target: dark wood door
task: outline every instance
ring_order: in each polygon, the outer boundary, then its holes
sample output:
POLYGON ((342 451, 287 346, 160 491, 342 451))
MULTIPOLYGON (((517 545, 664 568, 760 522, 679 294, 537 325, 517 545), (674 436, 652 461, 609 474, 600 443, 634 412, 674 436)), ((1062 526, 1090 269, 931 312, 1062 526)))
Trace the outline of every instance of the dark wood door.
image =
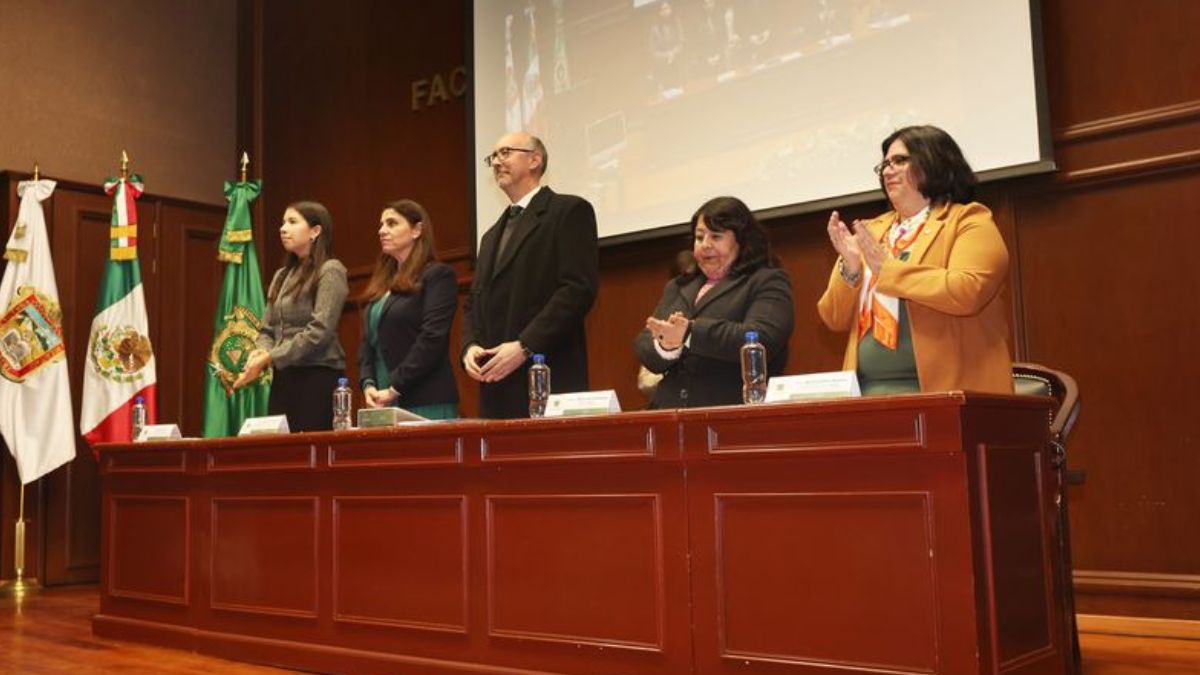
MULTIPOLYGON (((50 236, 63 315, 63 328, 67 346, 74 420, 64 422, 77 426, 87 345, 97 292, 104 267, 104 257, 98 253, 107 249, 112 202, 103 192, 66 189, 59 187, 45 207, 51 226, 50 236)), ((77 435, 77 455, 71 463, 53 472, 41 480, 43 518, 38 528, 42 534, 38 569, 40 582, 46 586, 95 581, 99 576, 99 484, 95 462, 86 443, 77 435)), ((143 252, 153 247, 144 245, 146 237, 140 232, 143 252)))
POLYGON ((157 369, 160 422, 178 424, 184 437, 200 437, 203 425, 206 364, 213 335, 213 321, 225 267, 217 259, 217 248, 224 222, 224 213, 217 211, 205 211, 166 202, 159 210, 158 243, 162 267, 158 279, 158 329, 154 336, 155 351, 159 357, 157 369))
MULTIPOLYGON (((203 422, 203 378, 222 266, 216 259, 216 247, 224 221, 224 208, 147 195, 139 200, 139 257, 157 366, 159 422, 178 424, 185 435, 199 435, 203 422)), ((88 445, 78 436, 75 460, 26 488, 26 575, 47 586, 98 581, 100 570, 100 516, 97 468, 88 445)), ((62 310, 70 376, 73 419, 61 421, 77 428, 88 339, 107 250, 112 201, 97 185, 61 183, 44 205, 62 310)), ((0 579, 13 577, 13 527, 18 511, 19 484, 13 463, 5 447, 0 465, 0 579)), ((6 226, 17 209, 16 185, 25 175, 4 174, 6 226)))

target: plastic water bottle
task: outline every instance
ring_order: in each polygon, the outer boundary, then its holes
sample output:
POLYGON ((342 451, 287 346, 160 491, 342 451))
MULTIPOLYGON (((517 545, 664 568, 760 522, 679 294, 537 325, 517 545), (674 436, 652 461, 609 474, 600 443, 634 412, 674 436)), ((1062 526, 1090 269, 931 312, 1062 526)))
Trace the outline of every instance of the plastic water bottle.
POLYGON ((758 340, 758 332, 748 330, 745 334, 745 343, 741 348, 741 366, 743 386, 743 402, 747 404, 754 404, 763 403, 766 397, 768 384, 767 359, 765 347, 758 340))
POLYGON ((352 428, 351 418, 352 414, 352 395, 347 378, 341 377, 333 394, 333 430, 347 430, 352 428))
POLYGON ((147 413, 144 396, 136 396, 134 404, 131 411, 132 431, 132 441, 138 441, 141 434, 147 423, 147 413))
POLYGON ((530 417, 535 418, 543 417, 545 413, 547 402, 551 392, 551 374, 550 367, 546 364, 544 355, 536 353, 533 357, 534 362, 528 372, 529 409, 530 417))

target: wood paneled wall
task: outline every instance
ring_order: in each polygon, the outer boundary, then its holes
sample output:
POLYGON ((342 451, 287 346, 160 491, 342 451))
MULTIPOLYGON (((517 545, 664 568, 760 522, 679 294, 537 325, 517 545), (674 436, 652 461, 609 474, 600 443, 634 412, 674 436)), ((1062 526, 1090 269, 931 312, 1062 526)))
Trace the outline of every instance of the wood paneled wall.
POLYGON ((1024 328, 1023 353, 1031 360, 1052 364, 1076 376, 1083 396, 1083 413, 1070 445, 1071 463, 1087 472, 1087 483, 1072 490, 1072 531, 1080 611, 1200 618, 1200 541, 1189 535, 1200 507, 1200 455, 1191 417, 1200 407, 1194 381, 1199 370, 1188 343, 1200 330, 1195 312, 1197 287, 1186 252, 1200 249, 1200 69, 1200 48, 1190 27, 1200 25, 1200 3, 1177 0, 1133 6, 1115 0, 1095 1, 1044 2, 1045 47, 1058 176, 1013 187, 1015 239, 1011 244, 1019 260, 1020 319, 1024 328))
MULTIPOLYGON (((139 199, 139 255, 151 335, 155 347, 159 421, 178 423, 185 436, 199 436, 202 427, 205 366, 212 336, 213 316, 223 268, 216 258, 216 247, 224 222, 224 208, 146 194, 139 199)), ((43 203, 54 262, 67 345, 73 419, 61 422, 77 428, 88 338, 105 261, 113 201, 99 186, 60 181, 53 195, 43 203)), ((35 577, 45 586, 97 581, 99 574, 99 484, 96 464, 86 443, 77 435, 75 460, 27 488, 26 576, 35 577)), ((4 492, 0 504, 0 579, 13 577, 13 526, 19 509, 15 465, 1 442, 0 483, 4 492)), ((0 173, 0 218, 10 225, 19 204, 15 187, 27 175, 0 173)))
MULTIPOLYGON (((116 171, 122 148, 129 151, 135 171, 144 175, 151 193, 140 200, 142 265, 158 362, 160 414, 193 435, 199 430, 203 368, 220 271, 214 245, 223 221, 222 181, 235 177, 236 160, 238 0, 178 0, 160 3, 125 0, 97 3, 74 0, 40 3, 0 0, 4 37, 0 42, 0 86, 7 95, 0 109, 0 169, 17 171, 0 176, 0 214, 6 234, 17 211, 16 185, 38 161, 43 175, 65 180, 45 206, 64 317, 74 408, 77 417, 82 366, 103 260, 112 203, 97 183, 116 171), (212 207, 160 195, 219 204, 212 207), (199 238, 212 246, 187 246, 199 238), (159 276, 159 262, 171 273, 159 276)), ((98 494, 94 463, 81 441, 79 459, 28 489, 26 572, 52 584, 95 580, 99 571, 98 494)), ((0 579, 13 576, 13 533, 19 493, 14 463, 0 443, 0 579)))
MULTIPOLYGON (((1200 45, 1190 36, 1200 23, 1200 2, 1170 0, 1134 5, 1118 0, 1043 0, 1040 7, 1055 158, 1061 169, 1054 175, 1004 181, 984 189, 1013 254, 1010 289, 1014 355, 1068 371, 1080 381, 1084 409, 1069 448, 1071 465, 1088 473, 1086 483, 1071 489, 1075 564, 1081 611, 1200 619, 1200 543, 1191 534, 1200 505, 1200 455, 1190 417, 1200 406, 1190 340, 1200 332, 1195 311, 1197 288, 1187 257, 1170 254, 1200 249, 1200 45)), ((413 112, 408 100, 410 83, 465 62, 467 1, 412 7, 402 3, 347 2, 331 17, 316 0, 288 3, 256 3, 260 79, 243 93, 262 96, 257 142, 263 149, 266 221, 273 225, 289 200, 310 197, 326 200, 338 220, 338 253, 360 279, 375 255, 374 224, 382 201, 408 195, 428 206, 438 227, 439 248, 469 283, 466 100, 413 112)), ((601 294, 587 321, 593 387, 616 389, 626 409, 645 405, 633 384, 637 366, 629 342, 660 292, 671 255, 688 243, 679 237, 603 249, 601 294)), ((797 328, 792 340, 789 373, 838 368, 845 338, 821 327, 814 310, 834 258, 823 232, 826 213, 775 220, 767 224, 796 288, 797 328)), ((347 315, 342 336, 349 349, 358 338, 357 316, 347 315)), ((475 388, 459 375, 467 414, 475 411, 475 388)), ((850 209, 852 217, 874 215, 879 204, 850 209)))
POLYGON ((236 66, 237 0, 173 0, 164 3, 135 0, 28 2, 21 0, 0 0, 0 18, 5 30, 0 45, 0 91, 5 91, 5 104, 0 107, 0 168, 30 172, 36 160, 45 174, 83 182, 100 181, 115 171, 122 149, 128 150, 136 171, 146 176, 148 189, 160 194, 208 202, 221 201, 221 183, 235 172, 236 92, 233 82, 236 66))
MULTIPOLYGON (((463 62, 467 8, 461 0, 443 3, 353 2, 329 13, 327 2, 243 2, 239 46, 240 118, 253 120, 239 125, 242 141, 260 161, 255 172, 264 178, 264 190, 256 206, 264 273, 268 279, 284 257, 276 231, 288 203, 311 198, 325 204, 334 216, 334 254, 348 266, 353 294, 363 289, 378 253, 377 230, 383 203, 401 198, 415 199, 430 212, 439 258, 455 267, 464 286, 469 283, 470 251, 468 180, 463 162, 467 161, 466 112, 463 98, 413 111, 411 101, 411 82, 447 74, 463 62)), ((349 306, 339 328, 349 363, 355 363, 361 328, 357 307, 349 306)), ((459 371, 459 385, 470 411, 476 407, 468 379, 459 371)), ((457 344, 457 320, 452 344, 457 344)))

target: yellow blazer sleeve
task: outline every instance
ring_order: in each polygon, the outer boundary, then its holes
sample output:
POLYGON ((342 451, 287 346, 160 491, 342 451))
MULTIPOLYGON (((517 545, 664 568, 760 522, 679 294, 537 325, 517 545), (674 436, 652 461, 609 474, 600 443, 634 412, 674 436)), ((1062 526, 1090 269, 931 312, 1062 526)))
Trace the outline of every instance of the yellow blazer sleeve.
POLYGON ((817 304, 818 313, 827 327, 835 331, 850 331, 856 324, 858 313, 858 303, 862 281, 862 275, 856 284, 852 285, 847 283, 841 276, 839 265, 835 263, 831 272, 827 288, 817 304))
POLYGON ((998 292, 1008 272, 1008 251, 987 207, 973 203, 964 206, 951 216, 938 234, 938 238, 917 263, 888 259, 882 264, 877 290, 883 293, 908 300, 949 315, 968 316, 978 314, 998 292))

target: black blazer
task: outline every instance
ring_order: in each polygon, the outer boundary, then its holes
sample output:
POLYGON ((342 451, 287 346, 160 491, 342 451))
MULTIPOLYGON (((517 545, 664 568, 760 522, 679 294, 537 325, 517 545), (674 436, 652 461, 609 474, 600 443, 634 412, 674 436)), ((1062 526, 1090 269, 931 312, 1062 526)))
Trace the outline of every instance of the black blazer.
POLYGON ((767 353, 769 374, 776 375, 783 371, 788 357, 788 342, 794 326, 794 311, 791 284, 786 272, 778 268, 761 268, 747 275, 726 278, 708 291, 697 305, 695 299, 706 278, 701 274, 679 277, 668 282, 653 315, 661 320, 678 310, 691 319, 690 339, 681 356, 675 360, 664 359, 658 354, 649 331, 644 329, 635 337, 634 346, 641 362, 649 371, 665 374, 656 391, 652 404, 654 408, 693 407, 742 403, 740 347, 745 343, 745 331, 756 330, 767 353))
MULTIPOLYGON (((473 283, 465 305, 462 329, 462 353, 473 343, 488 348, 517 339, 532 352, 544 354, 551 369, 552 391, 559 393, 588 390, 587 353, 584 320, 594 301, 599 284, 597 234, 595 211, 589 202, 577 196, 557 194, 545 186, 535 195, 522 215, 505 225, 505 214, 482 237, 473 283), (503 255, 496 259, 502 225, 514 228, 503 255)), ((528 417, 527 369, 532 360, 528 361, 499 383, 481 383, 480 407, 483 418, 528 417)))
MULTIPOLYGON (((393 292, 385 301, 378 325, 378 339, 384 362, 389 372, 390 386, 401 394, 395 405, 406 407, 435 404, 457 403, 458 395, 449 357, 449 335, 457 305, 457 280, 453 269, 443 263, 431 262, 422 273, 420 285, 413 293, 403 294, 393 292)), ((361 387, 374 382, 375 359, 367 339, 368 312, 364 308, 362 337, 358 354, 358 369, 361 387)))

